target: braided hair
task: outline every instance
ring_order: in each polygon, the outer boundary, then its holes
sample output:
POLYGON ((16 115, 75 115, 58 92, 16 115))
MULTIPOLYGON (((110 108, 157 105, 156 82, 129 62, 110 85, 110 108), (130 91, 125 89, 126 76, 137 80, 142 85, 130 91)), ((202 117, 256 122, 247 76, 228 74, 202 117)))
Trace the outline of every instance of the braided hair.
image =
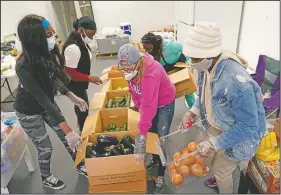
POLYGON ((151 43, 153 46, 153 50, 150 54, 153 56, 156 61, 160 62, 160 60, 162 56, 162 44, 163 40, 161 36, 160 35, 156 35, 152 33, 148 33, 146 34, 141 38, 141 42, 144 43, 149 43, 147 44, 151 43))

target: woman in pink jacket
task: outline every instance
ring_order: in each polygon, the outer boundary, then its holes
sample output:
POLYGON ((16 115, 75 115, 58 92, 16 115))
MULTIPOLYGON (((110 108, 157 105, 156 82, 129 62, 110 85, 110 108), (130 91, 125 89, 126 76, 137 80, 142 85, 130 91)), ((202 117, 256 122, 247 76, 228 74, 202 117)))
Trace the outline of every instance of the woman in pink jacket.
MULTIPOLYGON (((146 148, 146 136, 148 131, 156 133, 161 137, 169 134, 171 123, 174 115, 175 103, 175 86, 172 84, 163 67, 159 62, 155 61, 151 55, 147 53, 141 54, 133 44, 126 44, 119 48, 118 57, 119 70, 123 71, 126 79, 129 85, 129 90, 132 96, 133 101, 136 107, 140 112, 140 120, 138 123, 139 132, 135 142, 135 157, 137 164, 144 160, 144 157, 146 148)), ((153 160, 159 162, 158 172, 158 176, 155 183, 155 193, 162 193, 164 185, 163 180, 165 169, 162 165, 158 155, 153 155, 153 160)))

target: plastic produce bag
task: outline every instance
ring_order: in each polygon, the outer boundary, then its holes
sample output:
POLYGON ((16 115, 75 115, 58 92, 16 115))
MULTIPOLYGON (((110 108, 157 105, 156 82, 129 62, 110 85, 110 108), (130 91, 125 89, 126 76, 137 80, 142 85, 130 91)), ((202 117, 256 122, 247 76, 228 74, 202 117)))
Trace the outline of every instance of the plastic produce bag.
POLYGON ((164 39, 175 40, 175 37, 173 32, 153 32, 153 34, 158 35, 159 35, 164 39))
MULTIPOLYGON (((24 150, 27 142, 27 137, 21 126, 18 122, 16 115, 14 112, 5 113, 1 112, 1 121, 3 122, 1 125, 1 134, 7 127, 11 127, 9 134, 7 134, 5 138, 1 143, 1 178, 9 177, 10 175, 10 171, 11 171, 17 167, 17 164, 19 159, 23 153, 24 150)), ((1 183, 2 185, 2 180, 1 183)))
MULTIPOLYGON (((256 158, 262 161, 270 161, 279 160, 280 158, 280 149, 278 145, 277 140, 276 132, 267 130, 264 136, 260 142, 258 148, 256 152, 256 158)), ((273 125, 275 121, 275 119, 268 119, 267 122, 267 129, 273 129, 274 127, 273 125)))
POLYGON ((116 36, 120 36, 125 33, 124 32, 122 29, 115 27, 104 27, 101 32, 102 35, 106 37, 116 36))
POLYGON ((166 166, 165 181, 167 181, 168 188, 171 190, 177 190, 182 185, 192 182, 201 178, 209 175, 210 170, 210 158, 204 158, 197 153, 197 147, 196 145, 208 139, 211 136, 205 131, 204 127, 200 126, 198 122, 199 128, 194 125, 185 132, 173 132, 166 137, 160 138, 160 142, 157 146, 161 149, 159 153, 160 153, 160 158, 162 162, 163 166, 166 166))

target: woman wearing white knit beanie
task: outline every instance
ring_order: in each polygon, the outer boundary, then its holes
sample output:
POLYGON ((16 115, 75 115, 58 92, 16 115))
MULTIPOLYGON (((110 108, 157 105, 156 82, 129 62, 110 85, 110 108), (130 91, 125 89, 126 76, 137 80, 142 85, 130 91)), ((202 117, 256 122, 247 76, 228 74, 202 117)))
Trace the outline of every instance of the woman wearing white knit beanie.
POLYGON ((250 76, 245 69, 247 65, 245 61, 237 55, 229 51, 222 51, 221 32, 218 24, 207 22, 199 22, 188 32, 185 47, 187 53, 191 58, 191 66, 198 71, 198 96, 195 101, 194 106, 185 114, 178 129, 182 129, 190 119, 194 121, 198 118, 210 136, 207 140, 198 144, 198 151, 202 156, 212 158, 212 165, 215 178, 208 179, 205 183, 208 187, 218 187, 220 193, 237 193, 232 175, 239 162, 251 159, 254 155, 261 139, 265 131, 265 113, 262 101, 262 94, 259 86, 250 76))

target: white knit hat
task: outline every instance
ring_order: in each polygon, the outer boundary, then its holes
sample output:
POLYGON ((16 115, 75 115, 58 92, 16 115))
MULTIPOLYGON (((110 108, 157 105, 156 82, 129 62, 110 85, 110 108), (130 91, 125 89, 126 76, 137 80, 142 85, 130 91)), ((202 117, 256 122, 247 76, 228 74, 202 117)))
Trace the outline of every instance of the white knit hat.
POLYGON ((184 41, 185 45, 185 50, 187 55, 192 58, 207 58, 214 57, 218 56, 221 52, 221 35, 220 28, 216 23, 206 22, 197 22, 193 28, 187 32, 187 39, 184 41))

